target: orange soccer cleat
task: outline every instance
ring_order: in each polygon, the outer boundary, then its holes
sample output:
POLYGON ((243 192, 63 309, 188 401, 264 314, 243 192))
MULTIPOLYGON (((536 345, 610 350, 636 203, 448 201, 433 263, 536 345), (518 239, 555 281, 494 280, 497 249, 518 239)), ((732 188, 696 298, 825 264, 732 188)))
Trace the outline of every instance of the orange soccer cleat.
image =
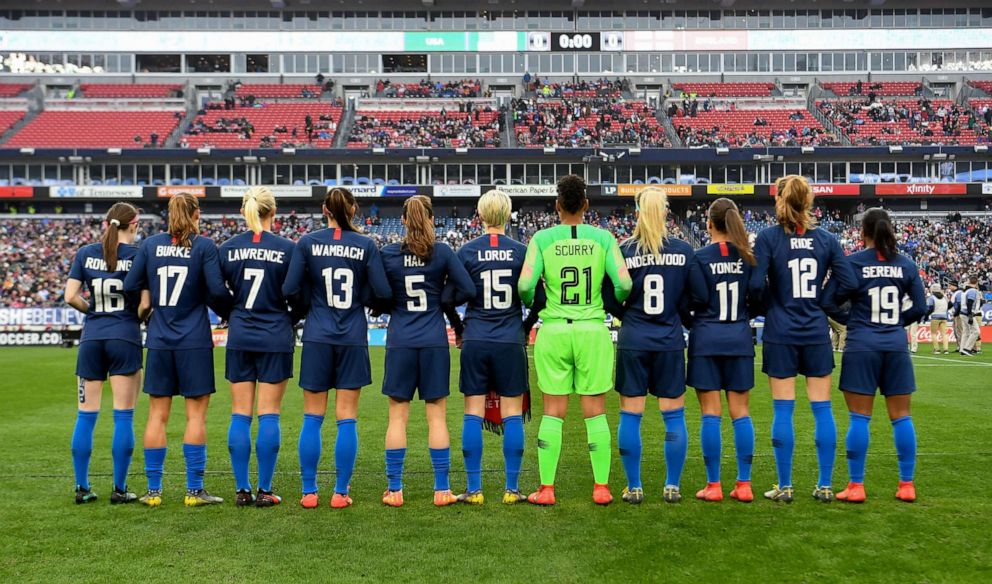
POLYGON ((859 483, 849 482, 846 488, 842 491, 836 494, 836 499, 842 501, 850 503, 863 503, 866 499, 866 493, 863 483, 859 483))
MULTIPOLYGON (((696 497, 698 499, 709 502, 718 502, 723 500, 724 496, 722 490, 722 486, 720 482, 708 482, 704 488, 697 492, 696 497)), ((750 493, 750 489, 748 486, 748 490, 750 493)))
POLYGON ((383 504, 393 507, 400 507, 404 504, 402 490, 392 491, 388 490, 384 492, 382 499, 383 504))
POLYGON ((613 497, 607 484, 594 484, 593 495, 593 501, 598 505, 608 505, 613 501, 613 497))
POLYGON ((350 496, 346 494, 334 493, 330 502, 330 506, 335 509, 340 509, 345 508, 351 506, 353 502, 350 496))
POLYGON ((555 504, 556 500, 555 498, 554 485, 541 485, 538 491, 530 494, 526 499, 532 504, 546 506, 550 506, 555 504))
POLYGON ((319 499, 317 493, 308 493, 304 494, 301 500, 301 507, 308 509, 313 509, 318 507, 319 503, 319 499))
POLYGON ((458 502, 458 497, 449 490, 434 491, 434 506, 441 507, 451 505, 458 502))
POLYGON ((899 481, 898 488, 896 494, 896 498, 905 502, 915 502, 916 496, 915 486, 913 481, 899 481))
POLYGON ((730 497, 741 502, 749 503, 753 501, 753 494, 750 481, 737 481, 734 488, 731 492, 730 497))

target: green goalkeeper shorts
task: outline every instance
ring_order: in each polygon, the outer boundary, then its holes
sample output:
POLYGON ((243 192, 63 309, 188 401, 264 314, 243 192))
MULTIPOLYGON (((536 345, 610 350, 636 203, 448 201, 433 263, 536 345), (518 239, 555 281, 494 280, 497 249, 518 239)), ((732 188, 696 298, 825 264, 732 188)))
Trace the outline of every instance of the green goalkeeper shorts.
POLYGON ((535 346, 535 362, 538 380, 542 392, 552 395, 568 395, 575 393, 582 395, 598 395, 609 391, 613 386, 614 348, 609 330, 602 321, 568 321, 556 320, 543 323, 538 333, 535 346))

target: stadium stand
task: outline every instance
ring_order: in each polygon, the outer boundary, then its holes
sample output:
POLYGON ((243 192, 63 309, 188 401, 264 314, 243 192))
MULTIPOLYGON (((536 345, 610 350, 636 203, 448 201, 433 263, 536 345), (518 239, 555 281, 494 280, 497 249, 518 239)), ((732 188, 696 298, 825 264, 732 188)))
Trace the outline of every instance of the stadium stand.
POLYGON ((393 148, 408 147, 432 147, 447 148, 470 147, 476 148, 500 146, 500 112, 488 108, 471 112, 423 111, 358 111, 346 143, 348 148, 389 147, 393 148))
POLYGON ((656 117, 656 112, 642 101, 627 101, 620 98, 584 98, 556 100, 530 99, 516 99, 511 102, 515 134, 519 146, 540 147, 544 146, 571 147, 584 147, 611 144, 638 144, 643 146, 662 147, 671 145, 656 117))
POLYGON ((182 85, 178 84, 102 84, 81 84, 82 97, 87 98, 160 98, 181 97, 182 85))
POLYGON ((547 98, 620 98, 624 91, 630 91, 630 82, 626 79, 609 80, 605 79, 564 83, 552 82, 541 82, 535 79, 529 84, 529 88, 534 91, 537 96, 547 98))
POLYGON ((842 130, 855 145, 957 144, 970 145, 987 141, 981 121, 974 115, 950 100, 931 100, 921 98, 869 102, 852 100, 834 100, 818 102, 816 108, 842 130))
POLYGON ((482 93, 481 81, 468 79, 448 82, 423 80, 418 83, 394 83, 387 79, 381 79, 376 82, 374 93, 376 97, 397 98, 423 98, 480 97, 482 93))
POLYGON ((16 97, 33 86, 29 84, 11 84, 5 83, 0 85, 0 98, 9 98, 16 97))
POLYGON ((905 81, 869 82, 860 80, 856 81, 828 82, 821 84, 824 89, 831 91, 839 96, 848 96, 863 95, 867 96, 872 93, 881 97, 906 96, 918 96, 922 94, 923 86, 919 81, 905 81))
POLYGON ((25 115, 25 111, 7 110, 0 110, 0 136, 7 131, 25 115))
POLYGON ((706 146, 725 147, 802 146, 808 145, 819 146, 837 145, 836 137, 826 131, 820 122, 804 110, 765 109, 743 110, 730 109, 722 110, 697 110, 695 116, 687 114, 680 108, 677 115, 672 121, 683 144, 688 147, 706 146))
POLYGON ((213 103, 192 122, 180 146, 197 148, 206 146, 220 148, 267 147, 320 147, 327 148, 331 146, 340 123, 343 109, 339 104, 324 102, 307 101, 270 103, 256 102, 254 107, 238 106, 226 108, 220 103, 213 103), (306 122, 308 115, 312 125, 312 132, 308 135, 306 122))
POLYGON ((732 82, 728 83, 676 83, 672 85, 675 95, 682 93, 716 97, 770 97, 775 87, 775 83, 743 82, 732 82))
POLYGON ((968 82, 971 86, 981 90, 987 93, 992 94, 992 80, 986 80, 980 81, 972 80, 968 82))
POLYGON ((234 92, 238 98, 245 98, 248 96, 254 96, 255 98, 296 99, 318 99, 321 95, 322 89, 319 85, 307 84, 239 84, 234 92))
POLYGON ((178 123, 177 112, 171 111, 114 110, 109 111, 73 110, 47 110, 42 112, 19 131, 5 145, 9 147, 60 148, 138 148, 161 145, 178 123))

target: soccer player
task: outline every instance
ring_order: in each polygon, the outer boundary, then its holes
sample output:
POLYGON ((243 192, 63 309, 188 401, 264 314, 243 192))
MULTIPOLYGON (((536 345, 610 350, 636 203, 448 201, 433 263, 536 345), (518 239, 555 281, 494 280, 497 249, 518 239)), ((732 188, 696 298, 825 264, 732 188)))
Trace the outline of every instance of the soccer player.
POLYGON ((94 429, 99 413, 104 382, 109 376, 113 397, 114 428, 111 447, 113 462, 113 488, 110 499, 111 504, 134 503, 139 497, 127 489, 127 478, 135 440, 133 425, 134 408, 140 384, 142 353, 139 319, 147 314, 149 299, 147 294, 142 295, 140 305, 137 296, 124 293, 123 281, 131 267, 137 249, 133 244, 137 233, 139 211, 128 203, 116 203, 107 212, 105 229, 101 241, 81 247, 73 259, 64 295, 67 304, 86 314, 77 360, 76 373, 78 377, 78 410, 71 446, 76 479, 75 503, 80 504, 96 501, 98 495, 91 490, 88 473, 93 444, 94 429), (90 291, 90 300, 83 299, 82 292, 84 286, 90 291))
POLYGON ((927 300, 930 322, 931 340, 934 354, 939 354, 942 343, 944 355, 949 353, 948 348, 949 336, 947 332, 947 324, 949 303, 946 295, 941 289, 939 283, 933 283, 930 289, 931 293, 927 300))
POLYGON ((705 501, 722 501, 723 493, 720 479, 721 441, 721 390, 725 390, 727 402, 733 428, 738 474, 731 498, 744 502, 752 502, 751 471, 754 448, 754 427, 749 412, 749 392, 754 386, 754 352, 746 294, 749 280, 755 261, 741 214, 735 204, 727 198, 719 198, 709 206, 707 227, 712 243, 698 250, 691 265, 689 286, 694 317, 689 339, 688 384, 696 389, 702 415, 701 444, 708 484, 695 496, 705 501))
POLYGON ((228 445, 235 482, 237 506, 269 507, 281 503, 282 499, 272 491, 272 479, 281 443, 280 408, 288 380, 292 375, 295 340, 292 320, 282 288, 295 248, 291 241, 274 234, 271 230, 276 211, 276 199, 267 187, 251 187, 243 197, 241 211, 249 230, 231 238, 220 247, 220 265, 228 286, 234 294, 234 306, 230 316, 225 369, 232 393, 232 411, 228 437, 228 445), (249 474, 251 451, 251 426, 256 394, 258 399, 258 432, 255 446, 258 468, 258 492, 253 496, 249 474))
POLYGON ((869 424, 876 390, 880 390, 885 399, 893 430, 900 477, 896 498, 910 503, 917 498, 913 481, 916 452, 916 436, 910 412, 910 396, 915 390, 915 380, 904 325, 918 320, 926 313, 926 301, 917 266, 908 258, 897 252, 895 234, 887 213, 882 208, 872 208, 864 214, 861 228, 865 249, 848 257, 849 265, 845 269, 851 278, 831 278, 823 297, 824 308, 837 318, 847 320, 849 333, 847 349, 842 358, 840 383, 850 414, 846 445, 850 481, 846 489, 837 494, 837 500, 858 503, 866 500, 864 481, 866 456, 869 443, 869 424), (848 314, 841 313, 838 307, 849 300, 852 305, 848 314), (902 300, 907 294, 911 303, 904 308, 902 300))
POLYGON ((822 287, 829 269, 837 277, 846 277, 847 272, 838 270, 845 257, 836 237, 824 230, 815 228, 810 212, 813 200, 813 193, 806 179, 795 174, 778 179, 775 205, 778 225, 766 228, 758 234, 755 244, 756 266, 752 273, 749 286, 752 295, 766 293, 768 299, 763 341, 763 372, 768 375, 773 401, 772 441, 779 482, 764 495, 771 500, 787 503, 793 501, 792 464, 795 438, 793 420, 796 375, 805 375, 807 382, 807 391, 815 422, 814 434, 820 475, 812 496, 826 503, 834 499, 831 482, 836 450, 836 425, 832 414, 830 398, 831 376, 834 364, 826 315, 820 306, 822 287))
POLYGON ((527 497, 532 504, 551 505, 555 503, 554 483, 562 444, 562 431, 570 394, 579 394, 586 424, 587 438, 594 478, 593 500, 598 504, 608 504, 613 500, 608 485, 611 460, 611 435, 605 412, 605 394, 611 389, 614 360, 613 344, 606 325, 601 289, 604 276, 608 276, 615 288, 617 302, 624 302, 632 291, 632 281, 615 238, 607 231, 582 223, 589 206, 584 179, 569 174, 558 181, 556 206, 561 222, 558 226, 538 231, 530 241, 518 288, 521 299, 528 306, 532 305, 539 282, 543 277, 548 306, 539 313, 543 321, 535 346, 535 363, 543 396, 544 412, 538 434, 538 453, 541 488, 527 497))
POLYGON ((298 443, 303 495, 300 504, 305 508, 316 508, 318 503, 317 469, 322 451, 321 429, 326 413, 329 389, 335 388, 335 412, 337 427, 335 450, 336 481, 330 507, 337 509, 351 506, 350 485, 358 450, 357 416, 360 390, 372 382, 367 335, 368 322, 364 306, 374 298, 387 299, 392 295, 379 252, 372 239, 362 234, 353 223, 358 207, 352 192, 343 188, 331 188, 325 198, 321 209, 329 227, 304 235, 298 242, 283 289, 284 294, 294 302, 309 305, 303 332, 303 345, 299 383, 304 395, 304 418, 298 443))
POLYGON ((183 504, 190 507, 222 503, 224 499, 209 494, 204 488, 203 479, 207 456, 205 419, 210 396, 215 390, 212 336, 207 308, 209 304, 221 318, 228 318, 232 300, 221 273, 217 248, 213 241, 198 234, 200 212, 197 198, 185 192, 172 197, 168 205, 168 231, 145 239, 124 282, 125 292, 134 293, 149 289, 153 310, 147 332, 144 392, 149 394, 149 416, 144 436, 145 466, 149 490, 139 501, 153 508, 162 504, 162 475, 167 448, 166 431, 174 395, 185 397, 186 425, 182 450, 186 463, 187 489, 183 504))
POLYGON ((382 250, 383 261, 394 296, 388 310, 391 314, 388 327, 384 379, 381 392, 389 398, 389 421, 385 440, 388 486, 383 495, 383 503, 397 508, 403 504, 402 482, 407 440, 406 432, 411 401, 417 391, 425 404, 429 435, 428 442, 434 475, 434 506, 446 506, 457 502, 457 497, 451 492, 449 479, 450 444, 446 418, 446 400, 449 393, 450 359, 447 334, 441 304, 445 283, 450 280, 453 287, 452 305, 463 303, 476 295, 475 285, 465 268, 448 245, 436 242, 433 210, 429 197, 418 195, 404 201, 402 220, 407 232, 402 242, 389 245, 382 250))
POLYGON ((981 309, 981 296, 978 289, 978 277, 970 276, 967 281, 966 288, 961 297, 961 318, 962 340, 960 346, 960 353, 965 356, 973 356, 980 347, 976 345, 980 339, 981 309))
POLYGON ((684 407, 685 379, 685 344, 682 314, 688 316, 687 282, 693 255, 692 247, 684 241, 669 237, 667 228, 668 204, 666 193, 657 187, 647 187, 636 195, 637 221, 632 236, 620 245, 623 260, 632 280, 632 291, 624 303, 615 302, 612 283, 604 282, 602 295, 606 309, 621 321, 618 337, 615 389, 620 395, 620 418, 617 436, 617 443, 627 480, 621 499, 627 503, 640 504, 644 497, 641 476, 642 441, 640 428, 648 393, 655 397, 665 425, 665 449, 666 477, 663 489, 663 499, 671 504, 681 499, 679 488, 687 450, 687 432, 684 407))

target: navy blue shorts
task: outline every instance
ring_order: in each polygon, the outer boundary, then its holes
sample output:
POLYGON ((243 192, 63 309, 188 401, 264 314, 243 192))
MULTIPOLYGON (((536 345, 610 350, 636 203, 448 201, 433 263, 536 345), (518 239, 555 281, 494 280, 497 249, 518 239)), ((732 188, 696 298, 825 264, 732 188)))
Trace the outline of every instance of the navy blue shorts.
POLYGON ((106 380, 109 375, 130 375, 142 370, 142 346, 130 342, 119 340, 111 339, 109 340, 89 340, 80 344, 77 358, 76 375, 86 380, 106 380))
POLYGON ((910 355, 907 351, 889 352, 848 352, 843 353, 839 389, 859 394, 874 395, 879 388, 883 396, 907 394, 913 393, 916 389, 914 372, 910 355))
POLYGON ((354 345, 337 345, 314 342, 304 342, 302 351, 299 387, 312 392, 325 392, 331 389, 359 389, 372 383, 368 346, 354 345))
POLYGON ((750 356, 690 356, 688 362, 688 370, 687 383, 696 390, 707 391, 722 390, 742 392, 751 390, 754 386, 754 358, 750 356))
POLYGON ((397 400, 410 401, 418 391, 421 400, 430 401, 449 396, 450 370, 450 354, 448 348, 432 347, 430 348, 387 348, 385 358, 385 372, 382 393, 397 400))
POLYGON ((174 350, 147 349, 144 383, 144 392, 152 396, 167 397, 179 395, 186 397, 201 397, 215 392, 215 378, 212 348, 200 349, 174 350))
POLYGON ((228 348, 226 352, 225 377, 230 382, 256 382, 275 384, 285 381, 293 376, 293 352, 260 352, 236 350, 228 348))
POLYGON ((524 346, 502 343, 489 343, 482 341, 466 341, 462 345, 460 359, 460 390, 465 396, 485 395, 490 391, 495 391, 500 397, 513 397, 523 395, 529 388, 529 380, 526 350, 524 346))
POLYGON ((660 351, 644 351, 619 349, 617 355, 615 390, 625 397, 644 397, 650 392, 654 397, 673 399, 682 396, 685 392, 686 378, 684 350, 660 351))
POLYGON ((762 371, 770 377, 783 379, 795 377, 799 375, 810 377, 822 377, 830 374, 834 368, 834 360, 831 342, 814 345, 789 345, 764 342, 763 347, 763 360, 762 371))

